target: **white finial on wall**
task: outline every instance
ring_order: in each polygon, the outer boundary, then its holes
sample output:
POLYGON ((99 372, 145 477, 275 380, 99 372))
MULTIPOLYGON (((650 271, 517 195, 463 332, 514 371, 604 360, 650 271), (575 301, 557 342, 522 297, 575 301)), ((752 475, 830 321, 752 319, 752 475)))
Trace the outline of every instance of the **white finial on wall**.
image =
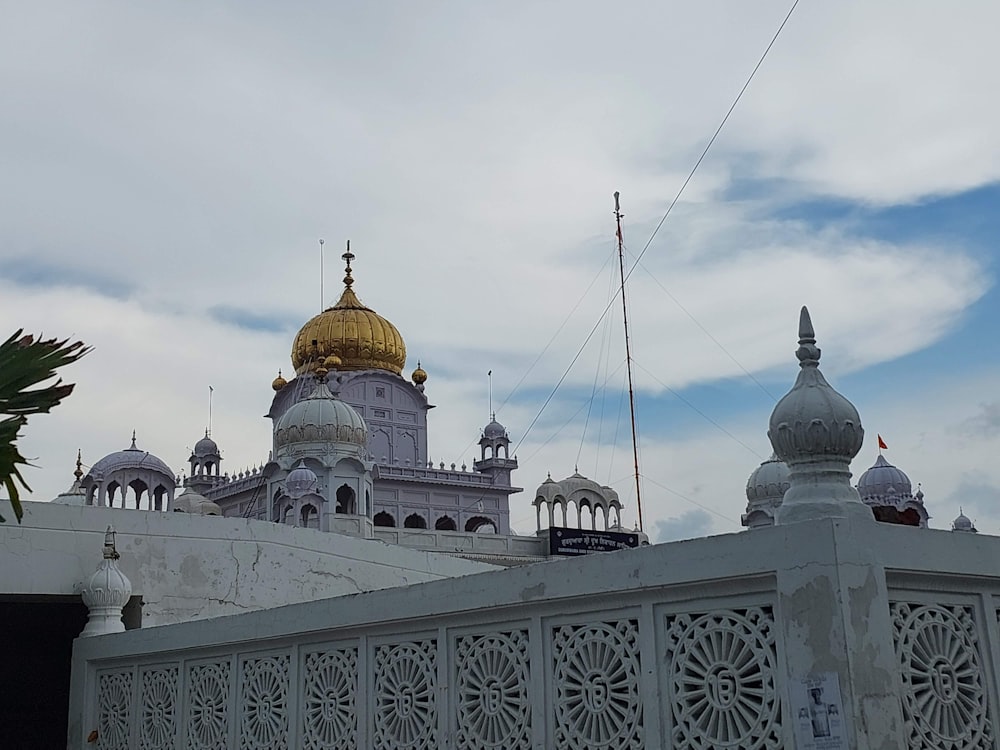
POLYGON ((109 526, 106 531, 102 560, 95 572, 82 588, 81 596, 89 611, 89 619, 80 637, 122 632, 126 629, 122 619, 122 611, 132 594, 131 581, 119 570, 118 561, 120 555, 116 548, 114 527, 109 526))

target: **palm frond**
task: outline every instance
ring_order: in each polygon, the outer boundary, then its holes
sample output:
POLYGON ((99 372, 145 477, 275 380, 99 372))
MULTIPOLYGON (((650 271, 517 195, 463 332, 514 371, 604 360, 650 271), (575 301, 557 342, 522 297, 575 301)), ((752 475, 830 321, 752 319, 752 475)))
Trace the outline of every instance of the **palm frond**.
POLYGON ((18 451, 16 444, 21 428, 26 424, 28 415, 48 412, 72 393, 74 385, 65 383, 60 379, 47 385, 40 385, 57 377, 56 370, 76 361, 91 350, 80 341, 35 338, 30 335, 24 336, 21 328, 0 345, 0 415, 7 415, 0 422, 0 484, 6 488, 15 517, 20 522, 23 512, 20 502, 19 487, 30 492, 18 468, 30 464, 18 451))

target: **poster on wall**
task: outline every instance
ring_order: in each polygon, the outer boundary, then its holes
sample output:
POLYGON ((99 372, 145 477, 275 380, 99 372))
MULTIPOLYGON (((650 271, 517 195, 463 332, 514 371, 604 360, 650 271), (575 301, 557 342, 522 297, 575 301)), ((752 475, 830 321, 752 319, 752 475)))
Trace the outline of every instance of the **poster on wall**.
POLYGON ((848 750, 848 743, 843 718, 844 714, 838 675, 837 673, 830 672, 813 675, 793 682, 791 686, 791 696, 797 750, 848 750))

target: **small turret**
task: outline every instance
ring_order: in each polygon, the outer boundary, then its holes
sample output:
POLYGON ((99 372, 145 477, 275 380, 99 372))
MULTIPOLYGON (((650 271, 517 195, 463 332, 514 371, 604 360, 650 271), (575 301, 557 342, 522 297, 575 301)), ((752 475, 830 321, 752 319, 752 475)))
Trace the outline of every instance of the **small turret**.
POLYGON ((487 424, 479 441, 481 449, 481 458, 473 462, 473 469, 477 472, 493 476, 495 484, 509 485, 511 480, 511 474, 518 466, 517 458, 509 458, 510 439, 505 427, 497 421, 494 413, 489 424, 487 424))

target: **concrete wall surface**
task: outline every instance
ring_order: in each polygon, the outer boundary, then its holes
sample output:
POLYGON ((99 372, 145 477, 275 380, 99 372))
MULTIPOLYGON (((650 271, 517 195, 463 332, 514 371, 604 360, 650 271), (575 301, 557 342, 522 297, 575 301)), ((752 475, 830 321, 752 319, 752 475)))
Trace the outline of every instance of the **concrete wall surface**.
POLYGON ((150 745, 150 737, 195 747, 533 748, 779 748, 877 750, 912 748, 995 748, 1000 644, 1000 538, 890 526, 856 517, 805 521, 729 535, 574 558, 204 621, 76 640, 70 702, 70 747, 78 747, 96 729, 108 749, 150 745))
POLYGON ((0 511, 9 521, 0 525, 0 593, 27 596, 76 594, 80 583, 90 578, 101 558, 105 530, 110 524, 115 528, 120 568, 131 581, 133 593, 142 597, 142 627, 224 615, 494 570, 495 566, 434 553, 405 549, 377 541, 247 519, 28 502, 21 525, 14 522, 8 505, 0 511))

